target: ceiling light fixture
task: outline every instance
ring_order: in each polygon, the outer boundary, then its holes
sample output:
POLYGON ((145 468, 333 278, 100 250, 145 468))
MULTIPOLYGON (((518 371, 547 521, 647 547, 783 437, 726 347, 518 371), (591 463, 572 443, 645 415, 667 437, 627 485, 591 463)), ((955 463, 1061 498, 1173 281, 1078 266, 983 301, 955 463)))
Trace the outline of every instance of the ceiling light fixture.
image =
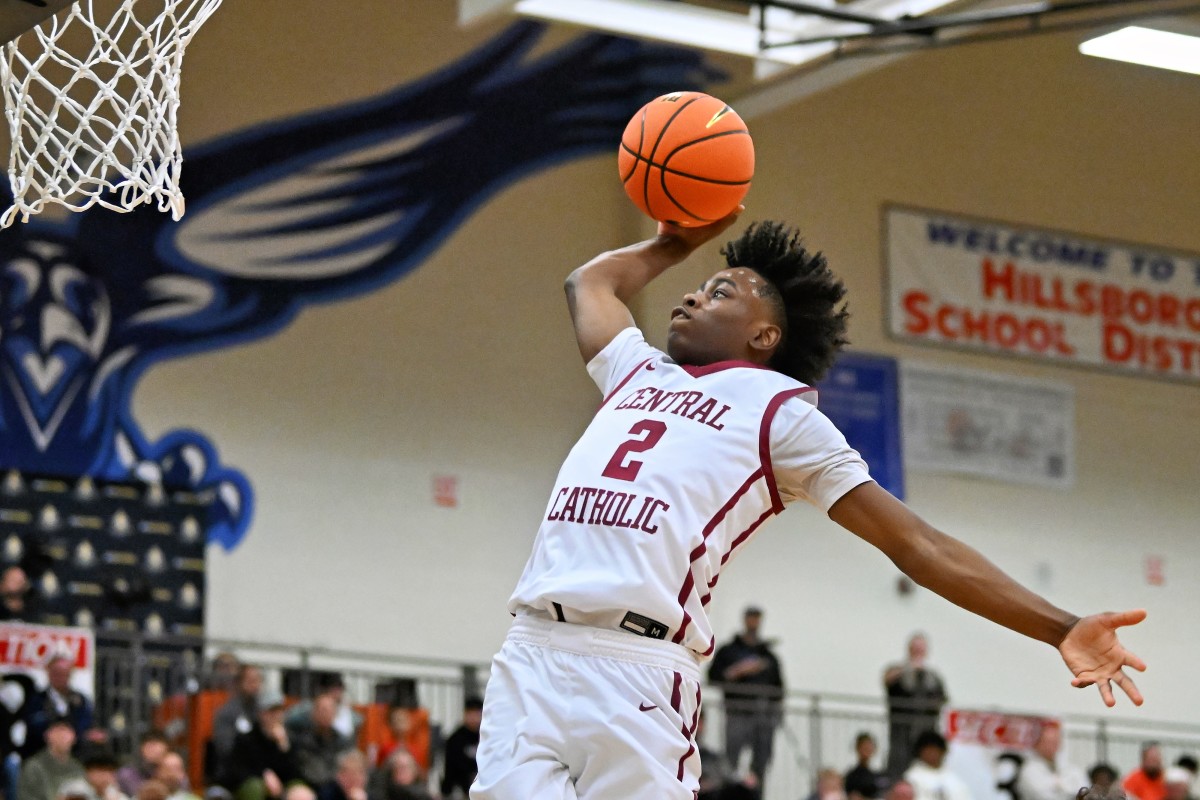
POLYGON ((1196 74, 1200 74, 1200 37, 1192 36, 1137 26, 1130 26, 1084 42, 1078 47, 1082 54, 1148 66, 1196 74))

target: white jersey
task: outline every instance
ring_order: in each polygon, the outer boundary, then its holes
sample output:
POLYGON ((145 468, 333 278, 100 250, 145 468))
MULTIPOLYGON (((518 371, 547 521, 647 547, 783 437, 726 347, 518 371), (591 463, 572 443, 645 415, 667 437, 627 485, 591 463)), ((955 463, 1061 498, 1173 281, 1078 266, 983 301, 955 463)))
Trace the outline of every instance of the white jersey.
POLYGON ((705 611, 723 568, 766 519, 782 511, 788 501, 804 498, 826 511, 846 492, 870 479, 865 463, 824 415, 815 408, 815 390, 777 372, 744 361, 723 362, 702 367, 683 367, 646 342, 635 327, 619 333, 586 367, 606 399, 561 468, 529 560, 509 604, 510 613, 532 613, 602 628, 623 628, 680 644, 707 658, 716 643, 705 611))

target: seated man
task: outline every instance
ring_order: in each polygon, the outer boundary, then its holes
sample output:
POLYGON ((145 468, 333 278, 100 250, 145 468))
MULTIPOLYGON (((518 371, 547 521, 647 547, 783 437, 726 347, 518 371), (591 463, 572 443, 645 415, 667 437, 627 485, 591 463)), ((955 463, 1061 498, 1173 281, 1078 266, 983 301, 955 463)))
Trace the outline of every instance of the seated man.
POLYGON ((317 794, 318 800, 367 800, 368 763, 366 757, 357 750, 348 750, 338 757, 334 777, 322 786, 317 794))
POLYGON ((162 759, 169 750, 169 744, 165 735, 159 730, 150 730, 141 736, 138 751, 131 762, 120 768, 117 773, 117 779, 120 790, 126 795, 134 797, 144 781, 154 778, 162 759))
POLYGON ((44 732, 44 749, 23 762, 18 783, 17 796, 21 800, 57 800, 59 786, 72 779, 85 780, 85 772, 82 764, 72 756, 72 749, 76 741, 75 727, 73 721, 65 716, 48 719, 44 732))
POLYGON ((263 689, 259 696, 259 711, 248 732, 238 734, 234 741, 226 771, 220 783, 240 800, 260 800, 283 797, 286 784, 300 778, 289 738, 284 725, 284 698, 278 691, 263 689))
POLYGON ((171 750, 166 753, 160 761, 155 777, 158 781, 165 785, 170 793, 169 800, 200 800, 198 796, 190 791, 189 786, 186 765, 182 755, 176 751, 171 750))

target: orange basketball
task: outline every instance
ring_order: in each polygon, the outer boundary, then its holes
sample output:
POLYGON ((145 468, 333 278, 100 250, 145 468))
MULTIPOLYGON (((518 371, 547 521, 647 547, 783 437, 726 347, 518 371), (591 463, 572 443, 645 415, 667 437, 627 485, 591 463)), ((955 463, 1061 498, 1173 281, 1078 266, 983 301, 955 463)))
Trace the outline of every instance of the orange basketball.
POLYGON ((749 189, 754 170, 753 142, 743 121, 724 101, 700 92, 676 92, 656 98, 636 113, 624 131, 618 155, 619 172, 626 192, 638 208, 655 220, 672 222, 686 227, 702 225, 718 220, 734 211, 749 189))

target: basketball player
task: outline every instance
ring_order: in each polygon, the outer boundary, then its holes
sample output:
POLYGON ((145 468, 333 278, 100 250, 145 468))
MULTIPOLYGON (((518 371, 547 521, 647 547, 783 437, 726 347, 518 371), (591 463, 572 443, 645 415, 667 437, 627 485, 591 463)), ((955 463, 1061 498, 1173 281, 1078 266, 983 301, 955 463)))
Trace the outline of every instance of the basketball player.
POLYGON ((581 355, 604 396, 603 405, 563 464, 525 570, 509 603, 515 621, 493 664, 484 707, 474 800, 611 800, 693 798, 700 773, 694 738, 700 706, 700 663, 712 653, 715 639, 705 612, 723 567, 765 521, 796 499, 809 502, 880 550, 912 579, 964 608, 1057 648, 1074 675, 1073 686, 1097 685, 1106 705, 1114 705, 1113 682, 1138 705, 1143 697, 1121 668, 1144 669, 1144 663, 1120 644, 1114 631, 1143 619, 1144 611, 1076 617, 1018 585, 973 549, 931 527, 870 479, 865 463, 814 405, 812 388, 845 343, 844 289, 820 257, 804 250, 795 233, 772 221, 754 225, 723 249, 729 267, 718 271, 671 312, 667 354, 646 344, 625 304, 650 281, 734 224, 736 213, 710 226, 687 229, 660 223, 657 238, 598 256, 567 278, 567 298, 581 355))

